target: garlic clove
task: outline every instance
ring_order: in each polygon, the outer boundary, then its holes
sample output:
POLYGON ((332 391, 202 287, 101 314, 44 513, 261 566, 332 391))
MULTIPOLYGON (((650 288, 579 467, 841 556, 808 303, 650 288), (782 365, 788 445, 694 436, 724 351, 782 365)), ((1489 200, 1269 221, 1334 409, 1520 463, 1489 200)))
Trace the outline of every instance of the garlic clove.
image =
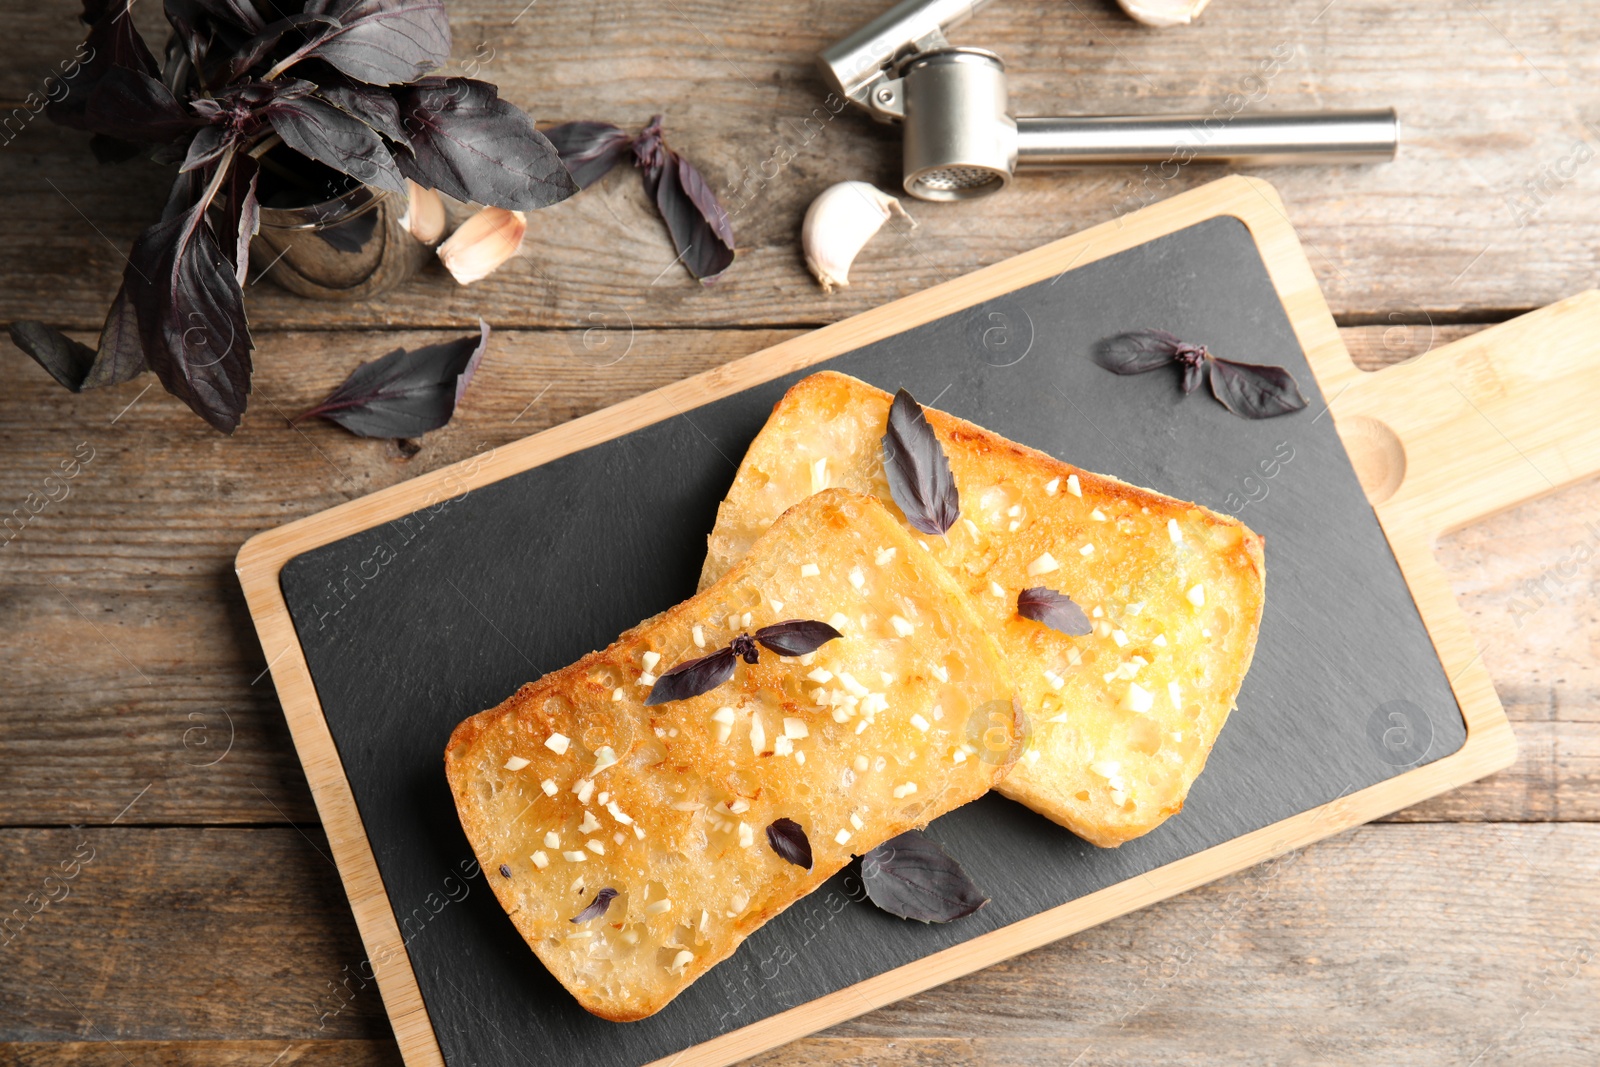
POLYGON ((823 191, 809 206, 803 224, 801 241, 807 265, 826 292, 849 285, 848 271, 856 255, 892 215, 899 215, 914 227, 916 223, 903 209, 897 199, 866 182, 846 181, 834 185, 823 191))
POLYGON ((446 223, 446 211, 441 196, 435 191, 408 180, 409 202, 401 222, 417 240, 426 245, 436 245, 443 235, 446 223))
POLYGON ((526 215, 522 212, 487 206, 468 218, 438 249, 437 256, 459 283, 465 285, 477 281, 491 273, 520 251, 526 228, 526 215))
POLYGON ((1210 0, 1119 0, 1120 6, 1132 18, 1147 25, 1164 28, 1189 24, 1197 19, 1210 0))

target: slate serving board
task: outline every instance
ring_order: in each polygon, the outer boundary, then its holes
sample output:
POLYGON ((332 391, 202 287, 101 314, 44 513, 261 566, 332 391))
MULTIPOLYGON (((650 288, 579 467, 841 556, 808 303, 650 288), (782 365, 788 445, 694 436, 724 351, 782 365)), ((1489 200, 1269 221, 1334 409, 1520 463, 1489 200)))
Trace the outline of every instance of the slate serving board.
POLYGON ((641 1065, 1398 775, 1459 750, 1467 733, 1450 686, 1247 227, 1223 215, 767 383, 689 411, 294 557, 281 571, 283 593, 444 1057, 449 1064, 641 1065), (903 922, 860 902, 846 873, 780 916, 659 1014, 638 1024, 611 1024, 584 1013, 523 943, 477 874, 443 777, 442 748, 456 723, 693 593, 717 506, 746 447, 788 384, 824 367, 847 372, 888 390, 906 386, 921 400, 1081 466, 1238 515, 1266 538, 1267 601, 1256 658, 1235 710, 1183 812, 1149 835, 1115 850, 1097 850, 1021 806, 992 795, 935 821, 930 832, 975 875, 993 901, 972 917, 942 927, 903 922), (1174 372, 1119 379, 1091 362, 1091 346, 1118 331, 1161 327, 1234 359, 1287 365, 1311 403, 1303 413, 1255 423, 1233 417, 1204 391, 1183 398, 1174 372))

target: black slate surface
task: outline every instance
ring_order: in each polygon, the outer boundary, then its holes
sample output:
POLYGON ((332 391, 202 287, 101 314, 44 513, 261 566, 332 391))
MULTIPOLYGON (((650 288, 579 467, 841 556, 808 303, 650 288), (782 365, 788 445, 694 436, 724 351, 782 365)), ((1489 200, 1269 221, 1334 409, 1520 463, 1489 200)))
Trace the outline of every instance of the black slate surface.
POLYGON ((442 1049, 451 1067, 481 1064, 631 1065, 647 1062, 1344 795, 1457 750, 1465 727, 1429 640, 1245 225, 1223 216, 821 364, 896 389, 1082 466, 1238 515, 1266 537, 1268 599, 1256 658, 1233 714, 1183 812, 1150 835, 1115 850, 1096 850, 1026 809, 993 795, 935 821, 932 831, 993 897, 986 909, 947 927, 904 922, 851 899, 843 874, 775 920, 655 1018, 615 1025, 587 1015, 546 972, 503 914, 477 870, 444 781, 441 751, 455 723, 693 592, 717 505, 745 448, 794 374, 299 556, 284 567, 282 585, 442 1049), (1205 392, 1182 398, 1174 372, 1118 379, 1089 360, 1094 342, 1127 329, 1161 327, 1233 359, 1288 365, 1312 403, 1305 412, 1257 423, 1234 418, 1205 392))

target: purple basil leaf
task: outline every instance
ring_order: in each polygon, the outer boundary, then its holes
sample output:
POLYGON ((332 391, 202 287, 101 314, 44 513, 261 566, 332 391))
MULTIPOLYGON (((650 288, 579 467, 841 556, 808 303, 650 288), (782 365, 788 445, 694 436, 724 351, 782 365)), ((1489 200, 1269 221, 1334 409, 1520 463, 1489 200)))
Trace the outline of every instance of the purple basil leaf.
MULTIPOLYGON (((225 85, 235 77, 230 59, 249 50, 253 40, 267 30, 267 23, 252 0, 165 0, 165 13, 174 30, 168 49, 168 66, 163 75, 170 85, 187 87, 192 79, 197 96, 205 85, 214 90, 225 85), (175 62, 173 44, 182 57, 182 62, 175 62)), ((280 4, 273 2, 258 5, 275 19, 281 14, 280 7, 299 8, 299 4, 280 4)))
POLYGON ((1306 408, 1307 403, 1291 373, 1280 367, 1242 363, 1213 357, 1211 361, 1211 386, 1214 396, 1234 414, 1251 419, 1271 418, 1306 408))
POLYGON ((166 144, 197 126, 197 121, 159 80, 140 71, 118 67, 106 72, 90 92, 82 116, 81 128, 125 141, 166 144))
POLYGON ((1017 601, 1017 614, 1030 620, 1039 622, 1068 635, 1079 636, 1089 634, 1093 629, 1088 617, 1081 608, 1066 595, 1045 587, 1032 587, 1020 591, 1017 601))
POLYGON ((296 12, 265 26, 262 30, 239 47, 229 59, 227 74, 230 80, 239 78, 264 59, 288 36, 292 41, 304 39, 307 34, 321 34, 338 25, 337 21, 329 16, 304 12, 296 12))
POLYGON ((1182 389, 1185 395, 1193 393, 1202 383, 1206 375, 1207 366, 1210 361, 1203 358, 1192 360, 1185 360, 1180 357, 1179 361, 1182 367, 1182 389))
POLYGON ((785 817, 780 817, 767 826, 766 835, 772 850, 781 858, 787 862, 803 868, 809 872, 813 867, 813 857, 809 840, 803 828, 797 822, 785 817))
POLYGON ((490 327, 480 319, 480 335, 411 350, 399 349, 360 365, 318 405, 299 416, 296 421, 316 415, 334 422, 359 436, 379 438, 413 438, 448 424, 485 351, 490 333, 490 327))
POLYGON ((725 647, 705 656, 686 661, 675 666, 658 677, 645 701, 646 707, 695 697, 711 691, 728 680, 734 673, 737 657, 733 648, 725 647))
POLYGON ((185 170, 199 168, 182 168, 187 160, 195 138, 201 132, 197 129, 193 134, 179 137, 169 143, 152 148, 147 144, 134 146, 136 150, 134 154, 143 154, 149 159, 164 166, 176 165, 185 170))
POLYGON ((802 656, 814 651, 826 642, 843 637, 834 627, 826 623, 813 620, 789 620, 758 629, 752 637, 764 647, 778 655, 787 657, 802 656))
POLYGON ((67 337, 58 330, 35 321, 19 321, 11 325, 10 334, 14 343, 43 367, 63 386, 74 392, 122 383, 147 370, 138 334, 136 315, 124 289, 120 289, 110 308, 100 336, 98 351, 67 337))
POLYGON ((140 336, 136 311, 124 285, 119 290, 109 310, 100 335, 96 360, 81 385, 84 390, 123 383, 148 370, 140 336))
POLYGON ((620 128, 612 124, 588 121, 573 121, 548 129, 544 133, 579 187, 586 188, 595 183, 630 153, 634 139, 620 128))
POLYGON ((912 830, 891 839, 869 851, 861 860, 863 886, 869 898, 880 908, 899 917, 930 923, 944 923, 969 915, 988 903, 988 899, 953 858, 946 854, 939 844, 920 831, 912 830))
POLYGON ((647 193, 655 202, 680 258, 691 273, 703 282, 711 282, 732 263, 734 256, 732 230, 728 217, 698 171, 668 147, 663 138, 662 115, 656 114, 632 143, 636 166, 643 171, 647 193))
MULTIPOLYGON (((394 158, 380 136, 361 120, 331 104, 308 95, 276 98, 268 107, 266 113, 274 129, 289 147, 302 154, 375 187, 401 193, 407 192, 407 187, 394 158)), ((310 83, 301 83, 309 91, 310 83)))
POLYGON ((365 123, 384 137, 401 145, 409 146, 409 139, 401 119, 399 108, 392 94, 387 89, 353 82, 335 74, 332 78, 326 79, 319 77, 316 95, 365 123))
POLYGON ((587 906, 569 921, 574 924, 587 922, 603 916, 618 893, 614 888, 608 887, 599 890, 587 906))
POLYGON ((885 434, 882 440, 885 470, 893 500, 900 508, 911 526, 924 533, 943 535, 959 518, 959 496, 946 454, 927 421, 924 411, 905 389, 900 389, 891 405, 885 434))
POLYGON ((9 334, 14 344, 32 358, 60 384, 72 392, 79 392, 96 358, 95 349, 68 337, 57 329, 37 321, 22 320, 10 323, 9 334))
POLYGON ((683 155, 674 153, 676 157, 679 185, 700 214, 705 224, 716 238, 727 250, 730 263, 733 256, 735 240, 729 215, 699 171, 683 155))
POLYGON ((731 227, 728 217, 698 171, 682 157, 672 153, 668 164, 662 173, 655 194, 656 204, 685 267, 699 280, 706 283, 712 282, 730 267, 735 257, 731 227))
POLYGON ((196 170, 211 164, 230 148, 235 146, 238 141, 237 133, 229 126, 210 125, 199 129, 191 140, 183 158, 180 171, 185 172, 196 170))
POLYGON ((167 42, 166 59, 161 72, 162 81, 175 91, 192 80, 196 69, 203 65, 215 32, 210 23, 210 18, 200 5, 189 0, 164 0, 164 12, 173 31, 167 42))
POLYGON ((534 210, 566 199, 578 189, 553 146, 536 129, 526 112, 498 98, 494 85, 465 78, 430 78, 395 91, 413 154, 401 153, 397 161, 403 174, 420 184, 460 200, 515 210, 534 210))
POLYGON ((220 33, 231 39, 242 41, 265 30, 265 22, 250 0, 165 0, 164 6, 167 17, 176 29, 180 22, 194 34, 207 36, 220 33))
POLYGON ((410 83, 447 62, 451 48, 451 35, 444 0, 313 0, 305 6, 305 14, 331 16, 338 24, 321 32, 319 43, 307 55, 322 58, 352 78, 375 85, 410 83))
MULTIPOLYGON (((194 174, 181 174, 161 221, 145 230, 135 242, 124 275, 124 286, 137 312, 141 343, 147 360, 165 387, 215 428, 227 434, 235 429, 245 408, 250 386, 252 341, 247 326, 240 283, 207 218, 215 186, 205 195, 196 195, 194 174)), ((230 248, 236 237, 227 235, 230 248)))
POLYGON ((259 227, 260 209, 257 192, 258 163, 246 154, 235 158, 228 177, 226 210, 230 224, 227 232, 234 234, 233 262, 237 279, 243 286, 249 267, 249 246, 259 227))
POLYGON ((1140 330, 1119 335, 1102 342, 1094 349, 1094 359, 1101 367, 1121 375, 1128 375, 1144 373, 1172 363, 1185 343, 1174 335, 1160 330, 1140 330))
POLYGON ((122 0, 94 9, 85 5, 85 19, 89 20, 91 13, 98 14, 79 53, 87 55, 65 81, 67 92, 47 105, 46 111, 52 121, 71 128, 88 129, 85 118, 88 101, 95 87, 112 69, 127 69, 154 77, 160 75, 160 68, 139 33, 122 0))

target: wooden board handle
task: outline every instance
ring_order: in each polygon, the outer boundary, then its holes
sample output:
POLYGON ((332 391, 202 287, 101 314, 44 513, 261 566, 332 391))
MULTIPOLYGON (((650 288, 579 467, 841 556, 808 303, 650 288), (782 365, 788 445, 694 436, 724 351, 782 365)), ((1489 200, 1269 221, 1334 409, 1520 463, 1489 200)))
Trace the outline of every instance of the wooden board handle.
POLYGON ((1369 374, 1357 374, 1331 395, 1331 411, 1372 502, 1392 537, 1401 527, 1428 540, 1600 472, 1600 290, 1592 290, 1442 347, 1407 363, 1369 374))

